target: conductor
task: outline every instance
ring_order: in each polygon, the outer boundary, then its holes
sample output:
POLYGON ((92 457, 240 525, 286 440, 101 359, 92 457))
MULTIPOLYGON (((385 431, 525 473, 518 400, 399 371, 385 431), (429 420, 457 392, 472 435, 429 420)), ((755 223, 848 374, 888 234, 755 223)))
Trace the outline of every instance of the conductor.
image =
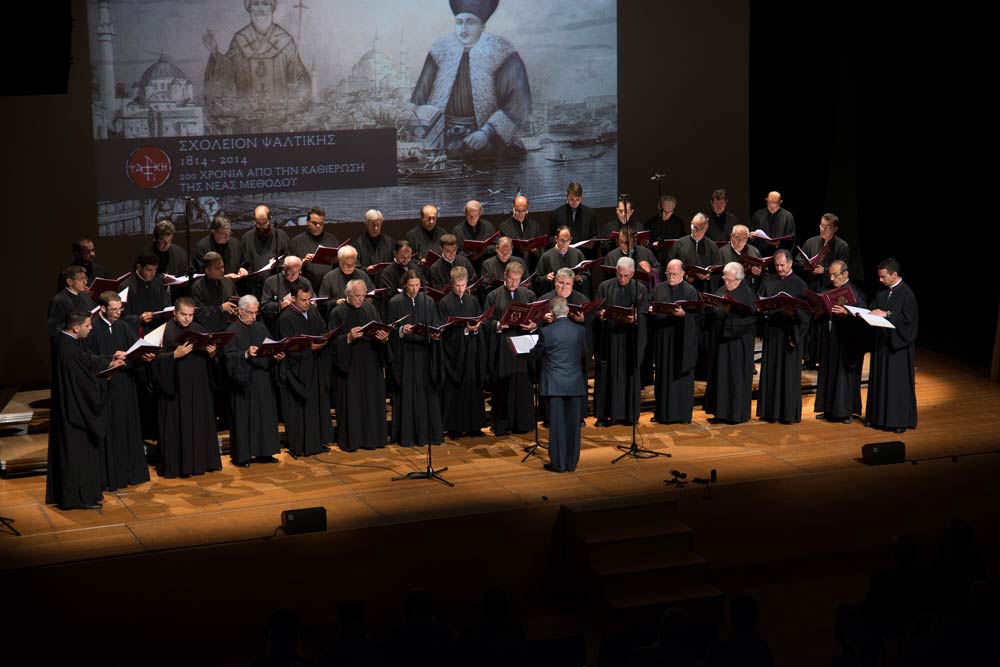
POLYGON ((586 387, 583 370, 585 361, 585 329, 568 318, 569 307, 565 298, 555 296, 550 302, 550 307, 555 319, 553 323, 542 328, 532 356, 541 360, 540 395, 549 399, 549 451, 551 464, 545 464, 546 469, 555 472, 575 471, 580 456, 580 427, 582 410, 586 387))

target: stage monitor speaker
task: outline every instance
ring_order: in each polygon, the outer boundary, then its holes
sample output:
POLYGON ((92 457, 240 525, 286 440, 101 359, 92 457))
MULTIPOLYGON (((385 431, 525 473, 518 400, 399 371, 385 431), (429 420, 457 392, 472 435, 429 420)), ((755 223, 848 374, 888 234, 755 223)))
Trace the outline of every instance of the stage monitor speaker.
POLYGON ((282 530, 288 535, 325 531, 327 527, 326 516, 326 511, 324 507, 309 507, 282 511, 282 530))
POLYGON ((862 456, 863 462, 867 465, 872 466, 905 463, 905 444, 901 441, 889 441, 887 442, 871 443, 863 445, 862 450, 862 456))

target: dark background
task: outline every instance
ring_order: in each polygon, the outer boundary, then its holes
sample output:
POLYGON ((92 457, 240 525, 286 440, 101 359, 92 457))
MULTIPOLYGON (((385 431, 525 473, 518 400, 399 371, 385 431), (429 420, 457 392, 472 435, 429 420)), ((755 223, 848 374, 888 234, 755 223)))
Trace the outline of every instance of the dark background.
MULTIPOLYGON (((971 69, 949 67, 956 58, 963 63, 976 42, 962 44, 962 56, 936 47, 916 35, 948 19, 916 16, 862 17, 847 6, 789 6, 743 0, 651 2, 633 1, 619 3, 619 189, 632 195, 640 220, 655 214, 657 191, 649 176, 665 172, 664 192, 677 195, 683 216, 706 210, 712 189, 727 187, 732 211, 746 223, 771 189, 782 192, 785 207, 795 214, 801 241, 817 233, 820 215, 829 210, 841 217, 841 234, 852 246, 851 272, 872 294, 877 261, 895 255, 921 303, 920 342, 984 366, 989 362, 998 309, 993 285, 973 299, 972 291, 989 272, 984 262, 974 262, 977 238, 968 225, 980 214, 980 230, 988 225, 990 182, 973 189, 959 183, 978 182, 968 153, 975 152, 977 104, 971 69), (957 305, 970 324, 958 330, 949 315, 957 305), (970 265, 945 274, 941 261, 960 259, 970 265)), ((3 174, 5 210, 3 280, 10 304, 0 338, 0 385, 45 383, 48 365, 45 316, 55 274, 71 260, 70 241, 80 234, 96 235, 96 198, 90 110, 91 84, 84 0, 73 0, 66 16, 46 6, 44 19, 55 26, 72 25, 67 94, 36 95, 15 78, 4 84, 0 115, 6 134, 3 174)), ((126 270, 147 238, 95 238, 99 262, 115 274, 126 270)), ((41 49, 21 78, 35 85, 48 63, 58 86, 67 84, 60 49, 41 49)), ((417 221, 387 223, 386 232, 396 238, 417 221)), ((339 238, 358 235, 361 223, 336 226, 339 238)), ((48 38, 61 43, 65 29, 53 31, 48 38)), ((602 222, 612 216, 607 208, 598 213, 602 222)), ((174 241, 185 246, 183 232, 174 241)), ((548 213, 531 212, 544 221, 548 213)))

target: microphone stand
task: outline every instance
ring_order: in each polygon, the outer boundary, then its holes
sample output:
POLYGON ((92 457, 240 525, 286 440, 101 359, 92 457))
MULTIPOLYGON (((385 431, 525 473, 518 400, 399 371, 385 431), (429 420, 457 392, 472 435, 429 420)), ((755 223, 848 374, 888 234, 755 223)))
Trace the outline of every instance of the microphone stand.
MULTIPOLYGON (((612 465, 625 458, 644 459, 649 459, 661 456, 672 457, 670 452, 659 452, 639 446, 636 439, 637 425, 641 412, 641 386, 639 403, 636 407, 637 412, 632 424, 631 442, 629 446, 617 445, 616 449, 624 453, 612 460, 612 465)), ((638 329, 641 325, 637 306, 635 306, 636 312, 636 321, 633 326, 632 331, 631 350, 635 353, 638 343, 638 329)), ((641 374, 641 364, 630 369, 630 374, 633 382, 640 381, 636 374, 641 374)))
POLYGON ((188 261, 187 264, 187 276, 189 279, 189 285, 193 278, 194 272, 192 260, 191 247, 190 220, 191 197, 185 197, 185 206, 184 213, 186 249, 188 261))
POLYGON ((539 390, 539 373, 535 363, 529 358, 528 362, 529 366, 529 372, 532 380, 533 390, 533 407, 535 430, 534 444, 530 445, 525 448, 526 453, 520 462, 524 463, 539 448, 548 449, 547 445, 541 445, 539 434, 540 401, 539 390))
MULTIPOLYGON (((425 471, 417 471, 404 474, 406 475, 392 477, 390 481, 396 481, 410 479, 423 479, 434 480, 444 484, 450 487, 455 487, 454 483, 448 481, 439 474, 448 470, 448 466, 436 471, 433 466, 432 455, 433 446, 428 440, 427 447, 427 465, 425 471)), ((428 358, 428 371, 431 361, 431 348, 430 326, 425 315, 422 323, 424 327, 428 358)))

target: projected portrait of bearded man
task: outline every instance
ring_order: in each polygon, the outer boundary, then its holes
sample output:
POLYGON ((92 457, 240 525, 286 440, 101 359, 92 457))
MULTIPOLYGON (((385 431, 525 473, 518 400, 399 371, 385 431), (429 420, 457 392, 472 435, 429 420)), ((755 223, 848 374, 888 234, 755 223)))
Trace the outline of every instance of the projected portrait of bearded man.
POLYGON ((444 112, 445 118, 443 144, 450 155, 481 156, 524 153, 524 149, 516 135, 529 119, 531 104, 530 88, 524 63, 512 44, 504 37, 485 31, 485 25, 498 7, 499 0, 450 0, 450 6, 455 18, 455 31, 434 42, 425 60, 421 73, 411 96, 411 102, 417 106, 430 105, 444 112))
POLYGON ((286 115, 304 110, 308 106, 311 95, 311 77, 300 58, 295 40, 288 32, 273 20, 278 0, 243 0, 244 7, 250 16, 250 23, 235 33, 225 54, 220 53, 213 32, 208 29, 201 39, 210 53, 204 76, 205 99, 211 115, 215 117, 234 115, 246 117, 262 107, 272 114, 286 115), (260 105, 248 104, 248 98, 256 98, 260 105))

